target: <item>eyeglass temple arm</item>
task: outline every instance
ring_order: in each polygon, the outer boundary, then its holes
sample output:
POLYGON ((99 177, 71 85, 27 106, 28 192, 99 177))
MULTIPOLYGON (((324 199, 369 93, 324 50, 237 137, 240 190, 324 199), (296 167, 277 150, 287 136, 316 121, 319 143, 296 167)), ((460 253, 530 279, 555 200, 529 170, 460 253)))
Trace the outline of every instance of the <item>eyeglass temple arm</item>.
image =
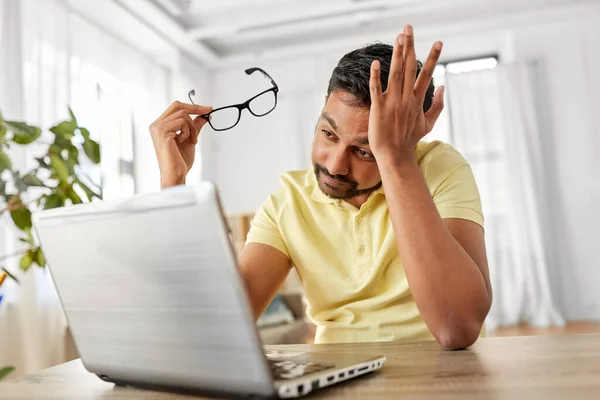
POLYGON ((274 87, 278 87, 277 85, 270 75, 266 72, 260 68, 256 67, 255 67, 244 70, 246 71, 244 72, 249 75, 257 71, 260 71, 266 78, 270 80, 270 81, 274 87))
MULTIPOLYGON (((188 97, 191 103, 191 104, 195 105, 195 104, 192 99, 192 96, 195 96, 195 90, 193 89, 188 92, 188 97)), ((200 115, 200 117, 205 118, 203 119, 209 120, 209 114, 211 113, 200 115)))

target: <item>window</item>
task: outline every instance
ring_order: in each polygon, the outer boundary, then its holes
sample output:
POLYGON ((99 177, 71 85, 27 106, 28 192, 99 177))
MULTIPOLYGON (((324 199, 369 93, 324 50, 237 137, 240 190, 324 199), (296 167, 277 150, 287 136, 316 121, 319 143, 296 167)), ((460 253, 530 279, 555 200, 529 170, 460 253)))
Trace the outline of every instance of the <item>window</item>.
POLYGON ((158 168, 147 127, 163 111, 167 104, 170 76, 166 69, 135 49, 124 44, 105 32, 73 15, 71 19, 72 31, 78 32, 71 39, 70 69, 71 97, 72 108, 81 124, 87 127, 101 146, 102 160, 100 171, 95 171, 88 164, 90 176, 97 186, 101 182, 105 200, 131 196, 139 192, 155 190, 160 180, 158 168))
POLYGON ((451 115, 452 105, 450 100, 450 92, 452 88, 447 86, 447 78, 448 74, 455 74, 493 68, 497 65, 498 61, 496 56, 485 57, 458 61, 437 64, 433 77, 436 89, 444 84, 445 87, 444 102, 445 106, 432 131, 424 138, 428 141, 440 140, 446 143, 453 144, 452 125, 451 115))

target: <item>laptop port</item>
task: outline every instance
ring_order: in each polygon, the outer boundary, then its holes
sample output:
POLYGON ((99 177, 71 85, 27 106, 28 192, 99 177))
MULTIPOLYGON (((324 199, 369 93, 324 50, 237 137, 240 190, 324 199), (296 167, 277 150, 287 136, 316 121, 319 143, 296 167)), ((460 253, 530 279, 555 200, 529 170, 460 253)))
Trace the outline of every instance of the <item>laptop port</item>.
POLYGON ((298 393, 303 394, 304 390, 304 386, 303 384, 299 384, 298 387, 298 393))
POLYGON ((341 372, 343 373, 339 373, 338 376, 340 378, 344 378, 345 377, 345 373, 341 372))
POLYGON ((329 376, 327 379, 328 382, 332 382, 334 380, 335 376, 329 376))
POLYGON ((351 370, 348 372, 349 376, 353 376, 354 374, 354 370, 351 370))
POLYGON ((319 388, 319 380, 316 380, 312 381, 312 389, 315 390, 319 388))
POLYGON ((357 368, 357 372, 359 372, 366 371, 369 367, 370 366, 365 366, 363 367, 362 367, 358 369, 357 368))

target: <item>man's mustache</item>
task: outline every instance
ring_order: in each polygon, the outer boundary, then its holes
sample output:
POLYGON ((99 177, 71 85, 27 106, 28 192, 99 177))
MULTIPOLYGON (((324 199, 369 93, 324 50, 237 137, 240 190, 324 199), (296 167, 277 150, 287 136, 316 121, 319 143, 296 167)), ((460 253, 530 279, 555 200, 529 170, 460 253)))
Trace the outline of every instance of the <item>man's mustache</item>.
POLYGON ((315 164, 315 171, 318 173, 323 173, 327 176, 334 180, 339 181, 337 182, 355 185, 357 186, 358 184, 357 182, 353 181, 342 175, 333 175, 328 172, 325 168, 317 164, 315 164))

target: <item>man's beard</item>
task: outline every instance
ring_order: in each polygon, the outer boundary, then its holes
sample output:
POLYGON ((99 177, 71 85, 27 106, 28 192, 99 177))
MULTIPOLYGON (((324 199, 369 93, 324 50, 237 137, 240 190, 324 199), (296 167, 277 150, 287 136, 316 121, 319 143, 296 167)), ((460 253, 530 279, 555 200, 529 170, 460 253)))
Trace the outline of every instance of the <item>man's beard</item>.
POLYGON ((382 183, 381 181, 372 187, 363 189, 358 189, 358 183, 349 179, 342 175, 332 175, 323 167, 315 163, 314 172, 318 183, 320 174, 323 173, 331 179, 345 185, 344 187, 338 188, 333 188, 329 189, 337 193, 332 194, 327 192, 321 188, 321 184, 319 182, 319 188, 324 194, 333 199, 350 199, 365 194, 371 193, 381 187, 382 183), (340 191, 340 193, 336 192, 340 191))

